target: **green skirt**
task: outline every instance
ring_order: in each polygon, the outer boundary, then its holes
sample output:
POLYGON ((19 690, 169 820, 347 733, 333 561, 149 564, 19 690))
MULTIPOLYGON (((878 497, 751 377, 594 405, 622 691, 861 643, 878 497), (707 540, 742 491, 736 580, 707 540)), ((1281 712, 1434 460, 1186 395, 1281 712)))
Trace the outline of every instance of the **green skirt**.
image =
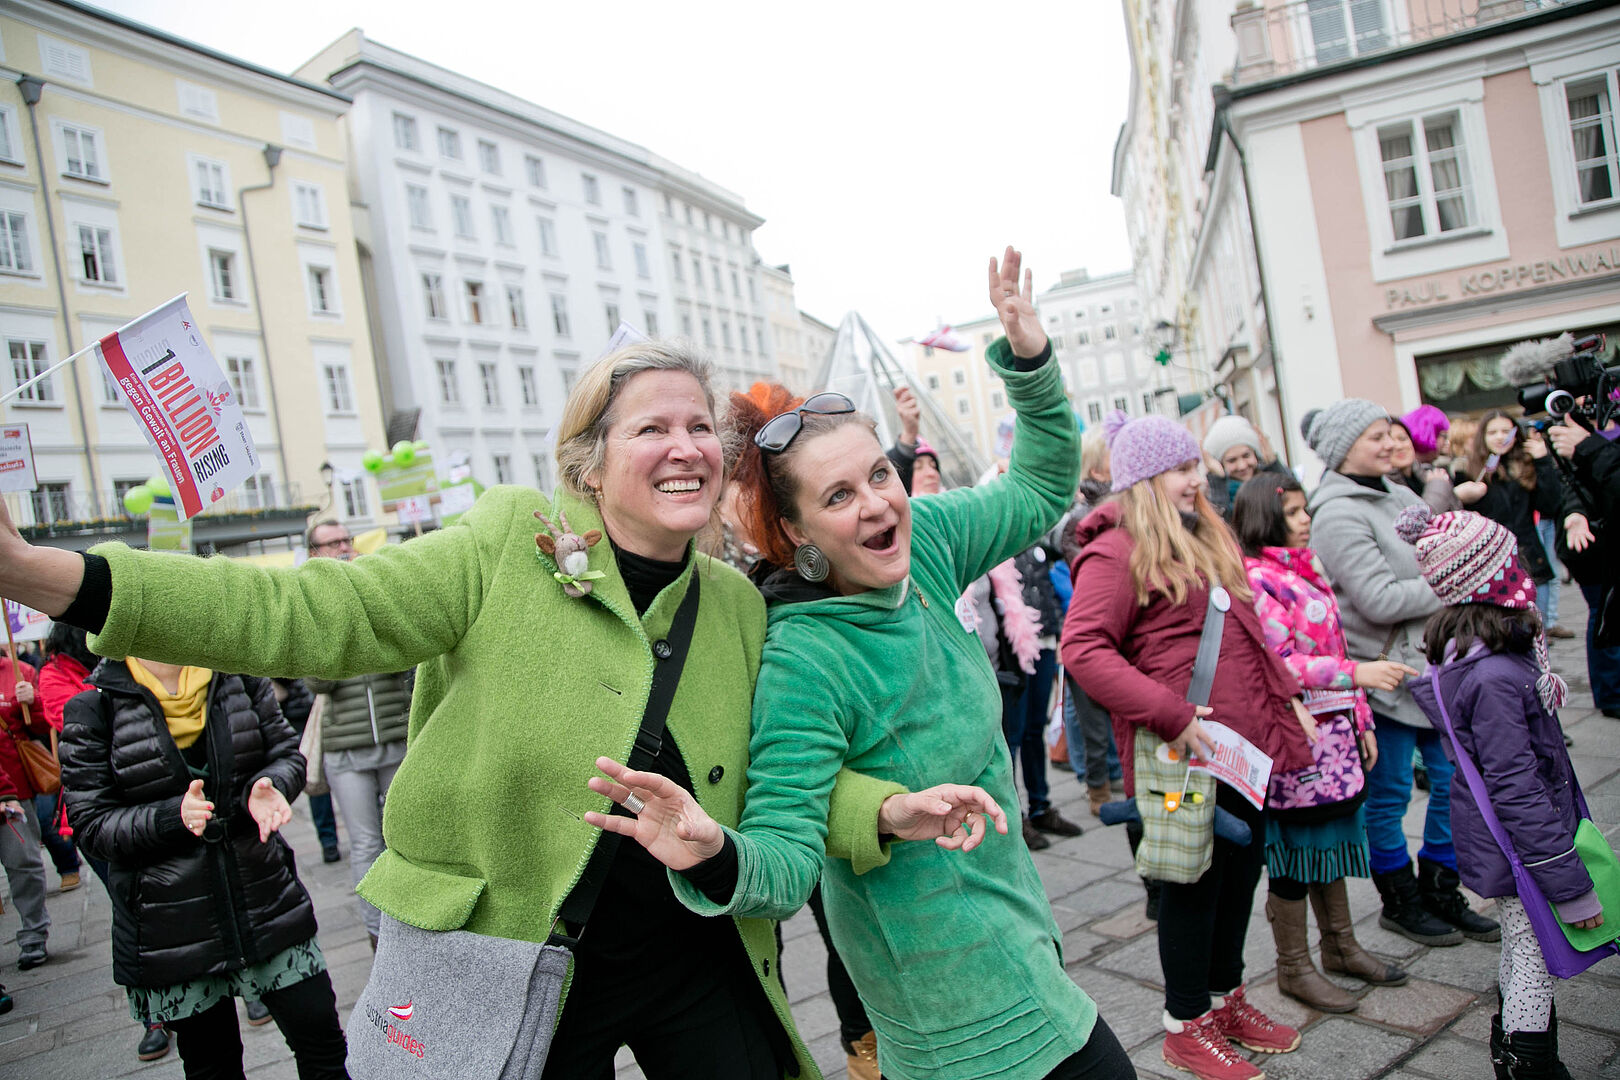
POLYGON ((261 1000, 264 994, 292 986, 325 970, 327 966, 317 940, 313 937, 304 942, 290 947, 262 962, 225 974, 203 976, 161 988, 126 987, 132 1016, 137 1021, 166 1022, 185 1019, 201 1014, 227 998, 240 997, 249 1000, 261 1000))
POLYGON ((1371 874, 1363 807, 1359 807, 1351 814, 1327 821, 1308 824, 1280 822, 1271 813, 1266 816, 1265 854, 1268 872, 1271 878, 1288 878, 1307 883, 1328 883, 1347 876, 1367 877, 1371 874))

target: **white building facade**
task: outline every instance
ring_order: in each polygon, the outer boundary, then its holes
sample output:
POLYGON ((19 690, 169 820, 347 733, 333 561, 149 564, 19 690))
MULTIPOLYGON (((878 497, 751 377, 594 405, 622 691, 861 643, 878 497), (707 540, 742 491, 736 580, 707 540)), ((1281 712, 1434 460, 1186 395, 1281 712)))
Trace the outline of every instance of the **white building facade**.
POLYGON ((415 433, 441 454, 467 452, 474 476, 487 483, 554 484, 554 430, 576 376, 600 355, 621 320, 652 336, 687 337, 716 362, 721 390, 775 374, 753 231, 763 222, 735 195, 641 148, 477 81, 368 40, 355 29, 299 69, 300 77, 331 86, 354 101, 346 119, 353 166, 350 178, 386 406, 397 434, 416 415, 415 433))

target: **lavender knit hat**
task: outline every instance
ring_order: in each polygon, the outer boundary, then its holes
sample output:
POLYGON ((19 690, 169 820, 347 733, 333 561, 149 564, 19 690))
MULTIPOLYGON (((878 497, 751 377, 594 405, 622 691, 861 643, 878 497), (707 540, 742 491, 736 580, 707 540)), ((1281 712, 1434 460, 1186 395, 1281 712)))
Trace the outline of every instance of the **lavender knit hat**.
POLYGON ((1132 420, 1124 412, 1116 410, 1104 419, 1103 430, 1109 444, 1112 492, 1121 492, 1138 483, 1200 458, 1199 444, 1189 431, 1166 417, 1152 415, 1132 420))

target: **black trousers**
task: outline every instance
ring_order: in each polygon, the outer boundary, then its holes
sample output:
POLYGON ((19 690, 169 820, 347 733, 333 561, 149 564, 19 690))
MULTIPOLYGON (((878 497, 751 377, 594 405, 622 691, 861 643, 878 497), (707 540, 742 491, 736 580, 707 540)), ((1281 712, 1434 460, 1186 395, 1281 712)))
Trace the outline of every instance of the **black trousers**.
MULTIPOLYGON (((328 972, 322 971, 292 986, 262 995, 264 1003, 293 1053, 300 1080, 349 1080, 346 1068, 347 1047, 336 1009, 335 996, 328 972)), ((199 1015, 169 1023, 187 1080, 243 1080, 243 1050, 234 999, 229 997, 199 1015)))
POLYGON ((1192 1020, 1210 1010, 1210 992, 1226 993, 1242 983, 1244 945, 1255 891, 1264 865, 1264 817, 1228 785, 1219 784, 1216 803, 1250 824, 1254 840, 1245 848, 1216 837, 1212 865, 1197 882, 1186 884, 1161 882, 1158 930, 1159 951, 1166 988, 1166 1010, 1177 1020, 1192 1020))
POLYGON ((872 1025, 851 979, 830 937, 827 925, 819 883, 810 896, 809 904, 827 952, 827 981, 829 993, 839 1019, 841 1038, 846 1044, 855 1042, 872 1030, 872 1025))
POLYGON ((1127 1054, 1105 1021, 1099 1015, 1090 1037, 1082 1050, 1065 1059, 1044 1080, 1135 1080, 1137 1073, 1127 1054))

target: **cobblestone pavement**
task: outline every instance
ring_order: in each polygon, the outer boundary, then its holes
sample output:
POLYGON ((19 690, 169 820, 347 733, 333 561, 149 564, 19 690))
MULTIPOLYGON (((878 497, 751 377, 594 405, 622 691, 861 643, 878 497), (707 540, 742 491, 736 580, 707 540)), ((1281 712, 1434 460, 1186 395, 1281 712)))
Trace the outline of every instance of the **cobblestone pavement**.
MULTIPOLYGON (((1413 975, 1405 987, 1372 989, 1354 979, 1333 978, 1362 999, 1356 1013, 1327 1017, 1276 994, 1273 944, 1263 913, 1264 889, 1258 890, 1245 951, 1252 1000, 1305 1033, 1299 1050, 1263 1061, 1268 1076, 1280 1080, 1355 1080, 1378 1077, 1406 1080, 1472 1080, 1491 1075, 1486 1046, 1498 955, 1497 945, 1468 942, 1453 948, 1420 947, 1377 927, 1378 900, 1369 880, 1351 880, 1350 895, 1360 938, 1371 950, 1402 963, 1413 975)), ((134 1058, 140 1029, 129 1017, 125 994, 111 982, 109 901, 87 870, 83 889, 60 895, 50 869, 51 963, 26 973, 17 971, 16 916, 10 909, 0 918, 0 978, 17 999, 14 1011, 0 1019, 0 1080, 73 1080, 133 1076, 162 1080, 182 1077, 176 1056, 143 1065, 134 1058)), ((1092 995, 1145 1078, 1185 1077, 1160 1058, 1162 991, 1153 925, 1143 918, 1143 890, 1133 870, 1122 830, 1104 828, 1086 812, 1082 786, 1071 774, 1052 772, 1054 798, 1067 816, 1086 824, 1086 833, 1034 855, 1058 920, 1070 974, 1092 995)), ((347 862, 324 866, 301 800, 287 837, 300 854, 300 871, 315 901, 341 1012, 346 1018, 367 977, 372 954, 352 902, 347 862)), ((1573 707, 1564 710, 1565 726, 1576 741, 1571 753, 1592 811, 1611 842, 1620 845, 1620 723, 1591 710, 1581 643, 1555 642, 1554 662, 1571 682, 1573 707)), ((1557 988, 1563 1055, 1575 1077, 1620 1078, 1620 961, 1611 960, 1557 988)), ((800 1029, 829 1079, 845 1075, 836 1017, 825 987, 824 950, 807 910, 784 925, 786 985, 800 1029)), ((248 1075, 256 1080, 294 1080, 291 1058, 274 1024, 255 1029, 242 1024, 248 1075)), ((1565 623, 1575 628, 1585 622, 1578 591, 1564 589, 1565 623)), ((1405 821, 1410 837, 1419 835, 1425 802, 1419 793, 1405 821)), ((620 1078, 642 1076, 627 1054, 621 1055, 620 1078)))

